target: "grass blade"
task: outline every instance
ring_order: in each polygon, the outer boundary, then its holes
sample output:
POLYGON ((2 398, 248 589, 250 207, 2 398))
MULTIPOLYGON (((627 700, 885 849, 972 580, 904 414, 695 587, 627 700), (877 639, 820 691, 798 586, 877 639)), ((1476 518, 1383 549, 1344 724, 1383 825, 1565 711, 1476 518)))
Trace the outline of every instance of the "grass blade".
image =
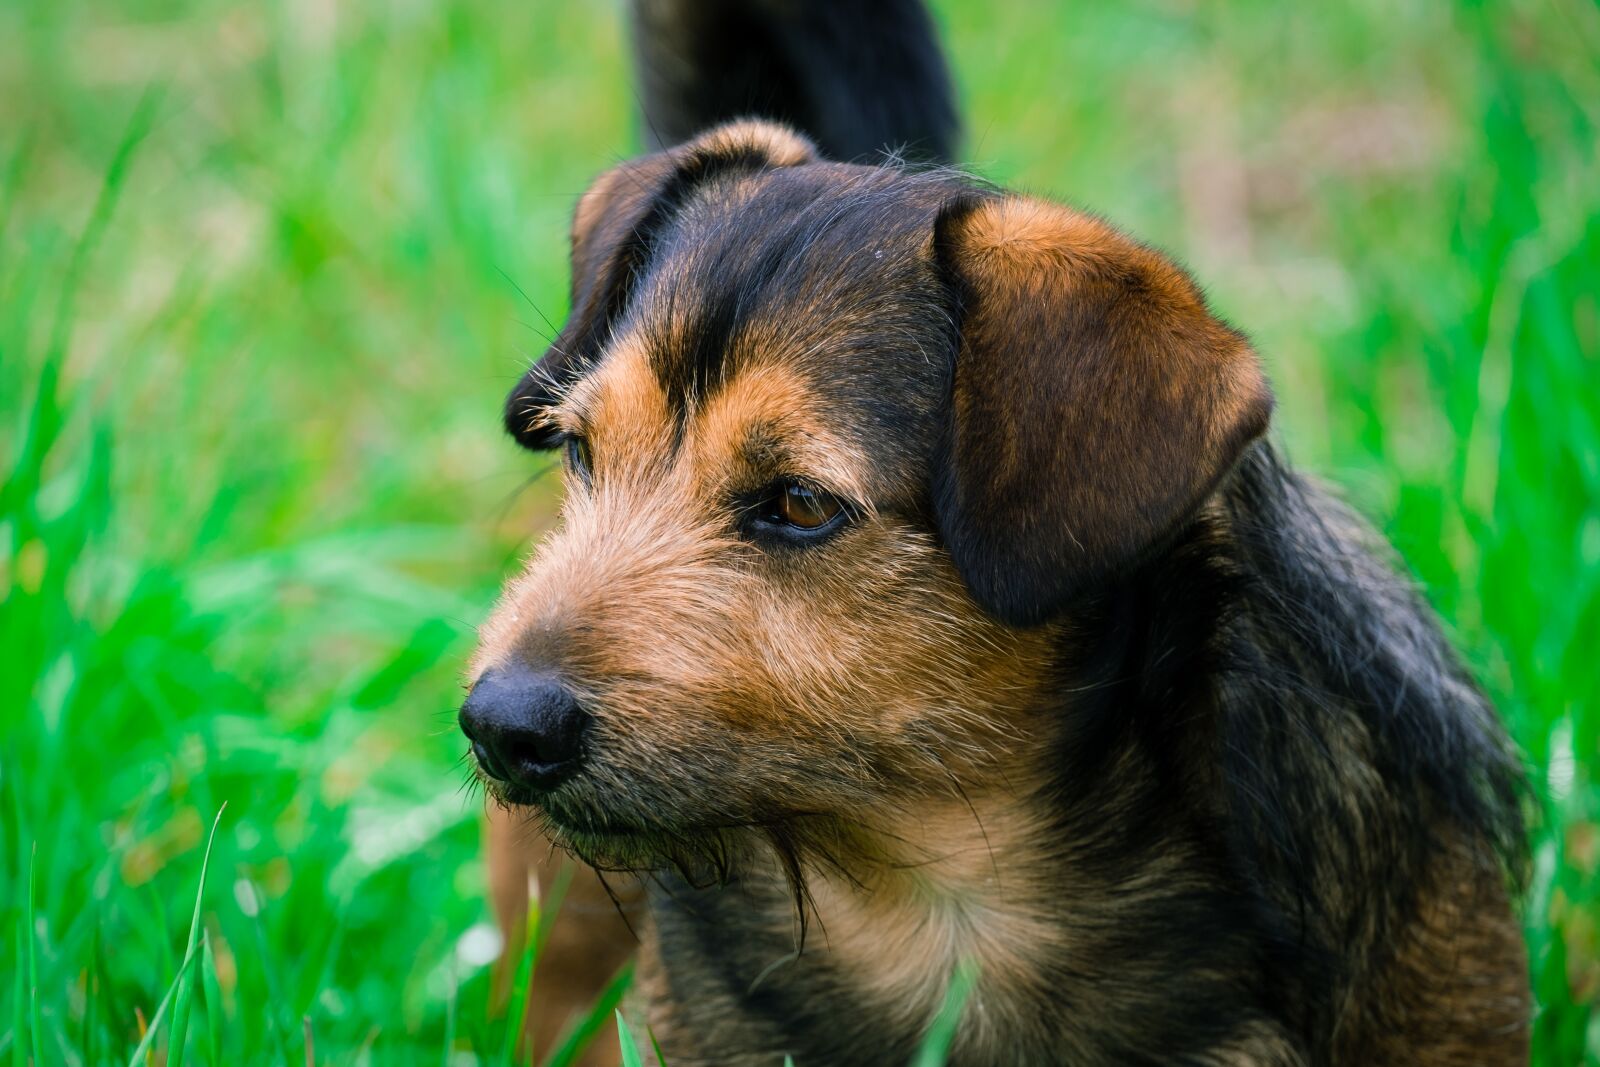
MULTIPOLYGON (((519 1058, 519 1051, 523 1039, 535 957, 537 952, 536 939, 530 927, 519 957, 510 993, 508 1016, 499 1061, 503 1065, 515 1064, 519 1058)), ((536 912, 531 921, 536 924, 539 920, 536 912)))
POLYGON ((516 1063, 515 1054, 524 1037, 533 977, 538 958, 550 934, 573 876, 574 868, 569 862, 561 867, 550 888, 530 911, 527 942, 515 977, 510 1000, 511 1012, 502 1053, 502 1063, 516 1063))
POLYGON ((252 930, 258 957, 261 962, 261 977, 265 992, 265 1003, 260 1010, 266 1024, 266 1030, 272 1040, 276 1063, 290 1063, 288 1038, 279 1007, 283 1002, 279 989, 282 983, 274 976, 273 959, 258 908, 250 917, 252 930))
POLYGON ((80 1028, 79 1046, 85 1064, 95 1064, 96 1026, 96 1010, 99 993, 99 961, 101 953, 100 943, 102 926, 101 905, 99 901, 92 903, 93 923, 89 953, 89 962, 85 971, 84 1012, 80 1028))
POLYGON ((72 326, 75 320, 74 306, 85 265, 102 238, 117 204, 135 154, 152 126, 163 92, 155 87, 148 87, 135 107, 103 179, 88 220, 74 247, 58 297, 58 301, 49 336, 48 358, 53 365, 64 358, 72 326))
POLYGON ((940 1067, 944 1064, 965 1006, 976 983, 977 967, 969 961, 962 961, 956 967, 946 992, 945 999, 912 1063, 912 1067, 940 1067))
POLYGON ((26 966, 27 960, 25 946, 30 943, 30 934, 26 912, 18 916, 18 931, 15 943, 14 998, 11 1043, 12 1067, 28 1067, 28 1051, 24 1041, 24 1035, 27 1025, 27 1008, 30 992, 26 966))
MULTIPOLYGON (((35 843, 30 854, 26 916, 27 935, 29 1024, 30 1028, 34 1067, 43 1067, 46 1062, 43 1056, 43 1031, 39 1003, 39 988, 37 955, 36 884, 37 847, 35 843)), ((17 1043, 21 1045, 19 1033, 17 1043)))
POLYGON ((215 1067, 221 1067, 221 1033, 223 1021, 223 1001, 210 936, 202 938, 201 978, 207 1024, 209 1062, 215 1067))
POLYGON ((185 962, 169 986, 148 1025, 141 1040, 128 1061, 128 1067, 141 1067, 153 1045, 157 1033, 176 992, 185 979, 194 960, 190 959, 185 962))
POLYGON ((19 935, 16 944, 16 963, 14 971, 14 1006, 11 1037, 12 1067, 27 1067, 27 1051, 23 1042, 23 1035, 25 1028, 25 1010, 27 990, 23 941, 19 935))
POLYGON ((630 963, 620 969, 603 990, 591 1008, 568 1033, 558 1047, 546 1061, 545 1067, 570 1067, 602 1028, 606 1020, 615 1013, 633 978, 633 965, 630 963))
POLYGON ((621 1013, 618 1009, 614 1014, 618 1031, 618 1036, 621 1054, 622 1067, 643 1067, 642 1058, 634 1038, 621 1013))
POLYGON ((197 957, 200 945, 200 922, 209 861, 217 829, 226 806, 224 802, 215 816, 204 854, 184 959, 183 971, 189 973, 189 977, 179 988, 174 1006, 168 1054, 168 1063, 180 1067, 183 1062, 187 1032, 195 990, 200 974, 200 968, 189 969, 197 957))

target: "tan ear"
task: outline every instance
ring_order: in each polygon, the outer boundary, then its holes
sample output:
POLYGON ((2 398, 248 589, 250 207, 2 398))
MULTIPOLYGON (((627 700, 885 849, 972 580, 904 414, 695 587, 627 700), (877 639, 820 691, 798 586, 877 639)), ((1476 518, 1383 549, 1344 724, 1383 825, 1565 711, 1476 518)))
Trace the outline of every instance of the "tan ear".
POLYGON ((558 399, 568 383, 599 353, 646 263, 653 234, 666 223, 695 186, 729 170, 797 166, 817 159, 811 142, 780 124, 742 120, 714 128, 681 146, 623 163, 599 176, 577 203, 571 233, 571 309, 566 323, 543 357, 527 372, 507 399, 504 412, 507 430, 524 446, 535 449, 551 447, 559 436, 541 416, 558 399))
POLYGON ((1198 289, 1178 266, 1095 218, 1030 198, 973 196, 946 207, 936 226, 935 251, 958 296, 961 341, 954 371, 950 426, 935 475, 934 497, 940 531, 973 596, 996 617, 1019 626, 1041 623, 1153 550, 1190 518, 1251 442, 1265 432, 1274 401, 1247 339, 1210 314, 1198 289))

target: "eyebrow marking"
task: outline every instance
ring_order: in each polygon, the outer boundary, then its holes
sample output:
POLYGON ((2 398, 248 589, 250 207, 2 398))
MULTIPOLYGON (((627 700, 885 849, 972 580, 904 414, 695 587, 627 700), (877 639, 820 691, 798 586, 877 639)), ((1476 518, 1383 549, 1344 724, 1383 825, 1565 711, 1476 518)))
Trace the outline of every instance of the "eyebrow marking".
POLYGON ((734 458, 752 467, 771 467, 772 473, 817 481, 822 487, 843 494, 869 512, 873 510, 868 475, 871 470, 870 458, 822 415, 814 389, 792 367, 779 363, 753 365, 732 379, 696 413, 688 439, 695 451, 694 462, 703 469, 714 469, 734 458))
POLYGON ((727 175, 697 190, 695 198, 682 206, 674 226, 661 234, 652 281, 634 309, 648 325, 652 360, 673 412, 682 419, 738 372, 748 355, 750 333, 773 331, 775 319, 816 319, 819 276, 833 277, 831 255, 819 261, 813 247, 859 206, 837 184, 800 181, 792 171, 762 169, 727 175))
POLYGON ((637 466, 649 465, 671 451, 673 420, 651 366, 643 339, 637 334, 625 334, 609 346, 594 370, 577 381, 555 414, 557 425, 571 433, 583 433, 594 442, 597 463, 637 466))

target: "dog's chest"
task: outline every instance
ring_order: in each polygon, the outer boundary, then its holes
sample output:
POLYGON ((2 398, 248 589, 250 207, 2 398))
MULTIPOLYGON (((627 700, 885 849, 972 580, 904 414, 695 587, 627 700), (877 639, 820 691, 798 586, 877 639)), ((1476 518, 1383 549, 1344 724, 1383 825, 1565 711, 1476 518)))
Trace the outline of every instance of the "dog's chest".
POLYGON ((804 949, 797 954, 791 902, 780 886, 726 890, 713 909, 680 899, 653 902, 655 929, 645 952, 646 996, 653 1002, 652 1021, 663 1020, 672 1063, 771 1064, 774 1050, 793 1056, 797 1063, 841 1065, 907 1062, 943 1001, 958 969, 972 969, 977 979, 968 996, 959 1043, 950 1063, 1023 1063, 1029 1035, 1040 1023, 1038 973, 1032 961, 1049 934, 1032 922, 987 914, 981 906, 950 902, 919 916, 882 917, 878 908, 832 907, 831 890, 821 890, 804 949))
POLYGON ((1001 825, 979 830, 968 811, 965 819, 923 836, 925 846, 902 866, 865 873, 857 878, 815 875, 809 882, 809 918, 804 949, 796 953, 795 899, 781 877, 750 878, 733 887, 704 891, 666 886, 652 898, 653 928, 645 953, 646 995, 657 1004, 651 1016, 673 1035, 667 1047, 672 1062, 745 1063, 728 1050, 751 1049, 748 1062, 768 1064, 775 1049, 803 1064, 876 1064, 907 1061, 944 1001, 958 969, 975 975, 951 1063, 1026 1063, 1046 1038, 1063 935, 1058 915, 1029 897, 1057 889, 1031 884, 1026 867, 1014 870, 1017 844, 1001 825))

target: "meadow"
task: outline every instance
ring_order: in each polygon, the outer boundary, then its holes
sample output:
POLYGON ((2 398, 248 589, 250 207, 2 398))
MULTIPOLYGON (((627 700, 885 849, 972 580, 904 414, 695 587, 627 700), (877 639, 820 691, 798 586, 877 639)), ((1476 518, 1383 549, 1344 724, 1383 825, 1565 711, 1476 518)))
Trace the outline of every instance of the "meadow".
MULTIPOLYGON (((0 5, 0 992, 0 1063, 127 1064, 148 1031, 148 1063, 484 1064, 510 1062, 507 1022, 487 1011, 488 913, 478 852, 480 799, 467 789, 454 717, 464 659, 499 581, 553 521, 560 500, 550 461, 516 451, 498 428, 499 401, 564 312, 566 220, 588 178, 639 147, 620 5, 389 0, 12 0, 0 5), (204 947, 183 977, 186 1057, 152 1019, 183 967, 192 928, 204 947), (199 908, 195 897, 209 828, 224 804, 199 908)), ((1392 538, 1501 708, 1529 762, 1537 821, 1524 913, 1537 998, 1536 1063, 1600 1067, 1600 162, 1600 9, 1586 0, 1271 4, 1255 0, 1157 0, 1061 5, 936 0, 967 117, 967 156, 983 175, 1099 210, 1193 266, 1219 310, 1255 338, 1281 398, 1275 433, 1296 462, 1335 483, 1392 538)))

